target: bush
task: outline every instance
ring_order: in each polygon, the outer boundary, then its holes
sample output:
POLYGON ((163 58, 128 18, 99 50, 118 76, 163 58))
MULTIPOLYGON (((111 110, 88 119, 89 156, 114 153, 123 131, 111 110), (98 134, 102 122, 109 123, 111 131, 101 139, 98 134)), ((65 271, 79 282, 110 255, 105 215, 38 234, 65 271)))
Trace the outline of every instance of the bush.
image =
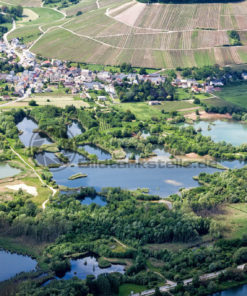
POLYGON ((235 262, 238 264, 242 263, 246 263, 247 261, 247 247, 243 247, 239 249, 235 252, 233 259, 234 259, 234 263, 235 262))

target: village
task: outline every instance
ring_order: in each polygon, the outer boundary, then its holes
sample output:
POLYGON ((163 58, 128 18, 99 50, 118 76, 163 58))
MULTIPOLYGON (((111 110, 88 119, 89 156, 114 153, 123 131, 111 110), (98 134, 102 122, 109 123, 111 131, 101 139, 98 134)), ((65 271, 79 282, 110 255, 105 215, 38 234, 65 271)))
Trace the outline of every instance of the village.
MULTIPOLYGON (((8 63, 13 65, 18 64, 22 66, 24 71, 17 73, 13 70, 7 73, 0 73, 0 82, 8 84, 1 88, 2 92, 2 103, 15 100, 18 101, 29 97, 33 94, 50 93, 59 87, 64 89, 65 93, 78 96, 82 99, 91 98, 90 92, 94 92, 98 95, 94 98, 99 102, 104 102, 110 97, 113 104, 118 97, 114 85, 119 84, 127 80, 130 85, 137 84, 141 82, 149 81, 153 84, 158 85, 166 81, 165 75, 158 74, 159 72, 149 74, 127 73, 112 73, 108 71, 92 71, 91 70, 68 66, 68 63, 55 59, 40 61, 36 58, 35 54, 31 53, 18 39, 14 39, 9 42, 6 37, 0 43, 0 52, 3 59, 7 59, 8 63)), ((170 83, 176 87, 186 89, 193 93, 212 93, 220 87, 224 86, 224 79, 213 79, 203 82, 192 79, 186 79, 181 77, 180 79, 176 78, 170 83)), ((160 101, 149 101, 149 105, 159 105, 160 101)), ((243 72, 242 79, 247 81, 247 73, 243 72)))

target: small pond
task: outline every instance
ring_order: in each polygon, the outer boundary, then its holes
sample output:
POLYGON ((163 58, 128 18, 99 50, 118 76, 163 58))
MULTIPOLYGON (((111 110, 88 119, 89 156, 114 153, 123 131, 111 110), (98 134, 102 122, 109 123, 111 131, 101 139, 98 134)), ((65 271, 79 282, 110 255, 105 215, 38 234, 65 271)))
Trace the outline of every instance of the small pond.
POLYGON ((85 197, 82 201, 81 199, 81 204, 84 205, 90 205, 94 203, 95 204, 100 205, 98 206, 103 206, 107 205, 107 202, 105 198, 101 196, 96 195, 98 196, 94 197, 85 197))
POLYGON ((8 280, 9 279, 22 272, 29 272, 33 270, 35 270, 37 263, 35 259, 34 261, 31 257, 20 255, 15 253, 11 253, 6 251, 0 251, 0 281, 8 280))
POLYGON ((73 121, 69 126, 68 124, 67 130, 67 134, 68 138, 72 138, 83 133, 83 131, 78 122, 73 121))
POLYGON ((51 144, 52 142, 48 137, 39 133, 34 133, 33 130, 38 128, 38 126, 32 119, 25 117, 24 119, 17 124, 17 127, 20 132, 22 132, 19 136, 20 141, 27 147, 38 147, 44 144, 51 144))
POLYGON ((117 272, 124 274, 125 265, 113 264, 107 268, 100 268, 99 266, 96 258, 92 256, 89 256, 84 258, 75 260, 71 260, 71 270, 67 272, 66 273, 62 279, 69 279, 75 276, 76 276, 81 279, 86 279, 87 275, 95 275, 96 278, 100 274, 117 272))
POLYGON ((20 169, 14 168, 9 165, 10 164, 4 163, 0 163, 0 179, 1 179, 14 176, 20 173, 21 171, 20 169))
MULTIPOLYGON (((201 131, 202 135, 211 137, 213 141, 217 142, 224 141, 233 145, 236 146, 246 143, 247 143, 247 124, 244 124, 237 121, 231 121, 227 120, 225 121, 221 120, 217 120, 215 121, 204 121, 196 122, 192 125, 194 126, 195 130, 201 129, 201 131)), ((188 126, 188 124, 184 124, 183 126, 188 126)))
POLYGON ((83 146, 79 146, 79 148, 83 148, 84 150, 90 154, 95 154, 97 156, 98 160, 108 160, 112 158, 111 155, 111 154, 104 150, 94 145, 81 145, 83 146))

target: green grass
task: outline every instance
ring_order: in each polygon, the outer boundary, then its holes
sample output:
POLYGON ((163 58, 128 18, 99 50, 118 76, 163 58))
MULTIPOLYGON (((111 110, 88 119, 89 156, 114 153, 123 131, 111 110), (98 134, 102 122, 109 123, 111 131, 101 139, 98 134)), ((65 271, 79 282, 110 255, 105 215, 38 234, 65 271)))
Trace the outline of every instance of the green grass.
POLYGON ((240 203, 238 204, 233 204, 227 205, 222 207, 220 214, 216 215, 214 215, 214 219, 220 223, 225 228, 224 235, 228 238, 242 238, 242 236, 246 234, 247 230, 247 203, 240 203))
POLYGON ((39 15, 39 18, 36 19, 32 21, 24 23, 22 23, 26 26, 36 25, 45 24, 49 23, 54 22, 62 18, 64 18, 63 17, 62 13, 58 12, 48 8, 42 8, 37 7, 33 8, 29 8, 32 10, 37 14, 39 15))
POLYGON ((191 98, 191 94, 189 92, 182 88, 177 88, 176 91, 176 95, 178 96, 178 100, 184 100, 189 99, 191 98))
POLYGON ((131 293, 132 290, 135 294, 136 293, 141 292, 148 289, 147 286, 143 286, 134 284, 124 284, 122 285, 121 285, 119 289, 119 294, 117 295, 122 296, 129 296, 131 293))
POLYGON ((39 37, 41 33, 39 29, 38 30, 38 25, 36 26, 31 26, 33 27, 27 26, 25 26, 18 28, 10 34, 8 35, 8 39, 10 40, 14 38, 18 38, 22 40, 23 43, 27 43, 35 40, 39 37))
POLYGON ((245 82, 241 82, 243 83, 238 83, 230 86, 226 86, 221 89, 221 91, 217 92, 216 95, 227 102, 229 102, 241 107, 247 108, 247 83, 245 82))
POLYGON ((153 106, 149 106, 147 102, 129 103, 122 103, 118 105, 117 104, 117 108, 124 110, 124 111, 129 110, 135 114, 137 118, 142 119, 149 119, 154 116, 160 116, 161 114, 161 110, 165 110, 163 111, 168 112, 176 111, 188 108, 199 107, 186 101, 166 101, 162 103, 162 105, 153 106))
POLYGON ((215 64, 215 59, 214 54, 212 50, 199 50, 194 52, 194 56, 196 63, 198 67, 201 67, 205 65, 211 65, 215 64))

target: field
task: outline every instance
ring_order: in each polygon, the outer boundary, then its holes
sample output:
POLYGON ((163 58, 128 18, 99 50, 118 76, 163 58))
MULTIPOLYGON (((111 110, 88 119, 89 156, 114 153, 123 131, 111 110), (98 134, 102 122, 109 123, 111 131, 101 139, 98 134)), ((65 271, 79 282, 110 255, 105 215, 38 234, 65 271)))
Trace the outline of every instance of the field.
POLYGON ((122 103, 118 105, 117 104, 117 108, 124 110, 124 111, 129 110, 136 115, 137 118, 142 119, 149 119, 154 116, 160 116, 161 114, 161 110, 163 110, 166 112, 179 111, 183 112, 184 111, 189 111, 191 112, 197 108, 198 108, 198 106, 191 103, 192 102, 186 101, 167 101, 162 103, 162 105, 153 106, 149 106, 147 102, 131 103, 122 103))
POLYGON ((119 289, 119 294, 117 295, 122 296, 127 296, 131 295, 131 293, 132 291, 136 293, 141 292, 147 289, 147 287, 146 286, 142 286, 134 284, 124 284, 122 285, 121 285, 119 289))
POLYGON ((47 104, 53 105, 64 108, 65 106, 72 105, 78 108, 83 107, 87 107, 89 106, 88 103, 87 103, 80 99, 74 99, 73 96, 69 95, 53 95, 52 93, 50 94, 37 95, 31 98, 27 99, 26 103, 27 102, 33 99, 37 102, 38 105, 49 105, 47 104))
POLYGON ((11 5, 21 5, 25 7, 40 7, 42 2, 41 0, 3 0, 5 1, 0 1, 0 5, 2 3, 6 5, 6 4, 11 5))
POLYGON ((241 107, 243 107, 247 108, 247 83, 238 83, 238 84, 222 87, 220 92, 215 93, 218 97, 230 103, 232 103, 241 107))
POLYGON ((214 219, 220 223, 221 223, 224 228, 226 237, 237 238, 241 238, 245 233, 246 235, 247 225, 247 204, 232 204, 228 206, 224 206, 221 210, 221 213, 218 214, 214 216, 214 219))
MULTIPOLYGON (((31 50, 48 58, 56 58, 80 62, 109 65, 118 65, 124 62, 128 62, 137 67, 162 68, 188 67, 218 64, 223 65, 233 65, 247 62, 247 2, 229 3, 191 4, 155 4, 149 5, 135 1, 122 0, 118 1, 108 0, 85 0, 67 8, 60 12, 52 8, 40 7, 33 8, 33 12, 39 15, 38 19, 20 23, 17 28, 8 38, 23 37, 23 41, 30 45, 31 50), (230 46, 227 30, 237 30, 241 38, 242 46, 230 46), (82 14, 77 16, 78 11, 82 14)), ((23 4, 29 6, 28 0, 23 4)), ((10 0, 14 3, 19 0, 10 0)), ((34 2, 36 7, 38 2, 34 2)))

